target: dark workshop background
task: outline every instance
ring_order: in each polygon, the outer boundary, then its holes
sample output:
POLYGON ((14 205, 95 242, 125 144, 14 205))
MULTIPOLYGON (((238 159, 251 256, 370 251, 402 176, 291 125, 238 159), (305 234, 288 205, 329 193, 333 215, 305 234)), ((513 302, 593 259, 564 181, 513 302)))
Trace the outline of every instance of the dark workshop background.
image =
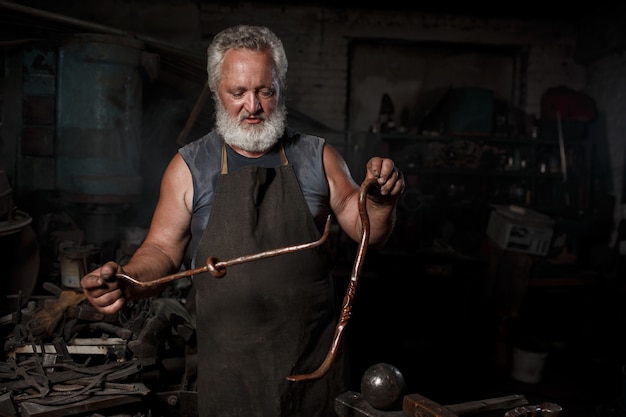
MULTIPOLYGON (((287 100, 291 125, 326 138, 345 156, 358 183, 363 179, 365 161, 374 154, 391 155, 407 176, 407 191, 400 203, 397 229, 385 250, 369 251, 348 330, 355 384, 366 367, 382 361, 396 365, 405 375, 409 389, 444 402, 470 401, 498 394, 525 393, 538 400, 562 403, 568 416, 601 415, 624 404, 624 257, 619 251, 618 226, 622 217, 626 123, 626 6, 617 2, 555 5, 539 1, 501 4, 439 1, 432 5, 387 2, 365 6, 359 2, 219 2, 172 0, 150 1, 23 1, 16 3, 1 0, 0 5, 0 167, 0 220, 15 216, 2 229, 2 289, 7 296, 20 290, 37 295, 46 280, 63 285, 61 242, 92 262, 129 257, 148 227, 163 170, 178 147, 204 134, 212 126, 212 105, 204 90, 206 48, 214 33, 236 23, 267 24, 283 39, 289 60, 287 100), (485 233, 495 205, 505 207, 512 204, 550 216, 547 253, 507 250, 485 233), (550 352, 541 383, 517 385, 509 380, 512 347, 521 345, 550 352), (104 44, 97 71, 79 64, 94 61, 89 52, 104 44), (106 88, 121 79, 123 87, 106 88)), ((336 280, 346 286, 356 245, 335 230, 336 280)))

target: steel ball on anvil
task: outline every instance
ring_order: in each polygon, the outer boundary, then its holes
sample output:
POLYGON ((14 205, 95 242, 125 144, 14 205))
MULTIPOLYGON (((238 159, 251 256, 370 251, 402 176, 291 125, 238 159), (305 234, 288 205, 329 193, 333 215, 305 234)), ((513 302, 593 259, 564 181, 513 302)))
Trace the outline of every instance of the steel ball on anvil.
POLYGON ((361 393, 364 399, 373 407, 380 410, 389 410, 401 406, 404 393, 406 388, 405 379, 399 370, 395 366, 385 363, 379 363, 369 367, 364 373, 361 379, 361 393))

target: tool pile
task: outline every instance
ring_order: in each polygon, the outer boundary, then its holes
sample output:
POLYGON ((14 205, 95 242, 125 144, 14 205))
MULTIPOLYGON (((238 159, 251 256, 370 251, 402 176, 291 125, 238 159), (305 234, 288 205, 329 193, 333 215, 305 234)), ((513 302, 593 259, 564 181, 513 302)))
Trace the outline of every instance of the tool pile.
POLYGON ((90 305, 81 291, 74 289, 62 289, 50 283, 44 283, 43 287, 53 295, 29 300, 25 307, 0 319, 0 334, 4 339, 4 356, 0 362, 0 416, 38 417, 127 415, 132 417, 193 415, 195 411, 195 326, 188 312, 178 299, 165 296, 129 304, 118 314, 109 316, 98 312, 90 305))

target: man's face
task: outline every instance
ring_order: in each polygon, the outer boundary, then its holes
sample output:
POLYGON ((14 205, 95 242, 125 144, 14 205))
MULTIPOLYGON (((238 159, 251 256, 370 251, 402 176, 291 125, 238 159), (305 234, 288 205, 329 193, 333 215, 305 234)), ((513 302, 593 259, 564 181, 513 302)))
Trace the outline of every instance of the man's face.
POLYGON ((222 70, 222 78, 217 92, 218 102, 216 103, 217 129, 229 144, 249 152, 264 152, 276 143, 283 133, 286 111, 280 100, 280 93, 278 85, 274 80, 272 72, 272 62, 268 53, 245 50, 228 50, 225 55, 222 70))

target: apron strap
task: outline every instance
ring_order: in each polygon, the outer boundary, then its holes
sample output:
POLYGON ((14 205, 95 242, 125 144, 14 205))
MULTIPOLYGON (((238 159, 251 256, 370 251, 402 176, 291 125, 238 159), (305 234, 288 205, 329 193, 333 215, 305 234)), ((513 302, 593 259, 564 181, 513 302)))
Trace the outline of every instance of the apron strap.
POLYGON ((288 165, 288 161, 284 147, 282 141, 280 141, 280 148, 279 153, 280 151, 280 157, 282 166, 286 166, 288 165))
MULTIPOLYGON (((221 174, 228 174, 227 157, 227 153, 225 141, 222 141, 221 167, 221 174)), ((288 166, 288 161, 284 147, 282 141, 279 142, 280 146, 279 153, 282 166, 288 166)))
POLYGON ((222 147, 221 166, 221 174, 227 174, 228 170, 227 163, 227 156, 226 145, 224 141, 222 141, 222 147))

